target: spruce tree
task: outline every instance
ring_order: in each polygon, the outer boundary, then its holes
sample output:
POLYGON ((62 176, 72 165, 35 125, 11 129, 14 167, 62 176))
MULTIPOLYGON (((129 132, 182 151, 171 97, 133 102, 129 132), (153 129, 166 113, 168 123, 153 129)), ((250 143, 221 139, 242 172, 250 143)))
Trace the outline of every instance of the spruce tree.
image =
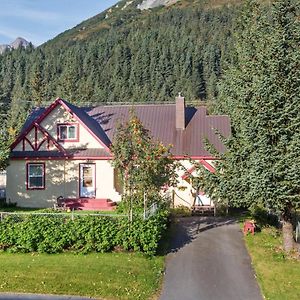
POLYGON ((289 252, 293 247, 292 212, 300 206, 300 160, 299 156, 300 148, 300 70, 299 66, 300 58, 300 35, 299 8, 293 0, 275 0, 270 10, 254 1, 247 1, 240 20, 238 33, 236 37, 236 52, 235 61, 227 70, 221 83, 219 98, 218 111, 230 115, 232 124, 232 138, 226 141, 227 150, 217 165, 217 172, 209 177, 208 191, 212 195, 223 198, 233 206, 248 206, 261 204, 268 209, 273 209, 281 213, 283 225, 284 249, 289 252))

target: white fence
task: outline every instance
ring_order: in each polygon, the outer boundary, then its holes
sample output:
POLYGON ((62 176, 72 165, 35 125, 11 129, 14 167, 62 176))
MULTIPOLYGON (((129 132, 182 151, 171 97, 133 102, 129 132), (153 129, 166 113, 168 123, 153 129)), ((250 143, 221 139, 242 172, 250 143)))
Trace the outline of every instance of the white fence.
POLYGON ((5 217, 6 216, 42 216, 61 217, 67 217, 72 219, 73 220, 76 218, 85 216, 89 216, 108 217, 113 217, 117 218, 119 217, 123 218, 128 216, 123 214, 119 214, 91 213, 76 213, 72 211, 68 213, 61 212, 57 213, 45 212, 0 212, 0 220, 2 221, 5 217))

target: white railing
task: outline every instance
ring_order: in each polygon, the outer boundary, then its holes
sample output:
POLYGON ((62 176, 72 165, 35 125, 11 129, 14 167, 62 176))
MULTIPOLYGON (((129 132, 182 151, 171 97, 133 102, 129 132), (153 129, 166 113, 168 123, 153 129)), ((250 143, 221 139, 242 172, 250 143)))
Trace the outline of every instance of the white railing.
POLYGON ((158 207, 157 203, 153 203, 149 208, 145 210, 144 215, 144 220, 146 220, 151 217, 155 215, 157 213, 158 207))

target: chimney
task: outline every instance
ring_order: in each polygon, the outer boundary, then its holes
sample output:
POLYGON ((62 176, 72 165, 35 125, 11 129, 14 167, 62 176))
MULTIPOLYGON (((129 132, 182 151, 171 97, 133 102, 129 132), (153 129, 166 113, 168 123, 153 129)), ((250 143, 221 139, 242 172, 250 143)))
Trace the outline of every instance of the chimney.
POLYGON ((185 129, 185 101, 184 97, 181 96, 181 94, 180 92, 177 98, 176 96, 176 129, 183 130, 185 129))

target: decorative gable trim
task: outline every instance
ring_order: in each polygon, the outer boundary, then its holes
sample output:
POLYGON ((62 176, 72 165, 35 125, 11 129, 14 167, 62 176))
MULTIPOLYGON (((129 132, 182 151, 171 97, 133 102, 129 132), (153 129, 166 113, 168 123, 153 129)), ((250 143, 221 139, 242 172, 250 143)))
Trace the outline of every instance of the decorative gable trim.
MULTIPOLYGON (((92 135, 109 154, 111 154, 111 152, 108 146, 98 137, 93 132, 81 119, 62 99, 58 98, 38 117, 38 118, 31 123, 28 127, 16 140, 11 146, 11 150, 13 150, 22 140, 26 138, 27 134, 33 129, 36 124, 39 125, 55 108, 59 105, 60 105, 69 113, 92 135)), ((55 145, 57 146, 58 143, 56 141, 55 145)))
POLYGON ((209 171, 212 173, 215 173, 216 171, 216 169, 210 164, 205 160, 203 159, 202 158, 199 162, 209 171))
MULTIPOLYGON (((49 147, 49 142, 51 141, 56 147, 59 151, 65 153, 63 154, 67 154, 66 150, 46 131, 43 127, 36 123, 33 125, 42 132, 46 138, 47 140, 48 138, 48 149, 49 147)), ((37 149, 38 151, 41 146, 40 144, 40 147, 37 149)))
POLYGON ((39 151, 42 145, 46 142, 47 142, 47 148, 49 149, 51 143, 61 152, 65 154, 66 154, 66 150, 48 133, 45 129, 38 124, 37 123, 33 123, 33 125, 25 132, 24 132, 11 146, 12 151, 18 144, 22 142, 22 150, 25 151, 26 147, 26 143, 31 147, 33 151, 39 151), (33 144, 27 137, 27 134, 29 134, 31 130, 34 130, 34 140, 33 144), (43 138, 39 143, 38 138, 38 132, 42 133, 44 137, 43 138))
MULTIPOLYGON (((202 166, 212 173, 216 173, 214 172, 216 171, 214 167, 205 160, 204 159, 200 159, 199 162, 202 166)), ((181 177, 183 179, 185 179, 195 171, 196 167, 194 166, 193 166, 185 172, 181 177)))
POLYGON ((81 125, 96 139, 107 152, 111 154, 111 151, 109 147, 97 136, 94 133, 82 120, 75 112, 70 109, 62 99, 58 99, 60 103, 66 111, 67 111, 73 116, 74 116, 81 125))

